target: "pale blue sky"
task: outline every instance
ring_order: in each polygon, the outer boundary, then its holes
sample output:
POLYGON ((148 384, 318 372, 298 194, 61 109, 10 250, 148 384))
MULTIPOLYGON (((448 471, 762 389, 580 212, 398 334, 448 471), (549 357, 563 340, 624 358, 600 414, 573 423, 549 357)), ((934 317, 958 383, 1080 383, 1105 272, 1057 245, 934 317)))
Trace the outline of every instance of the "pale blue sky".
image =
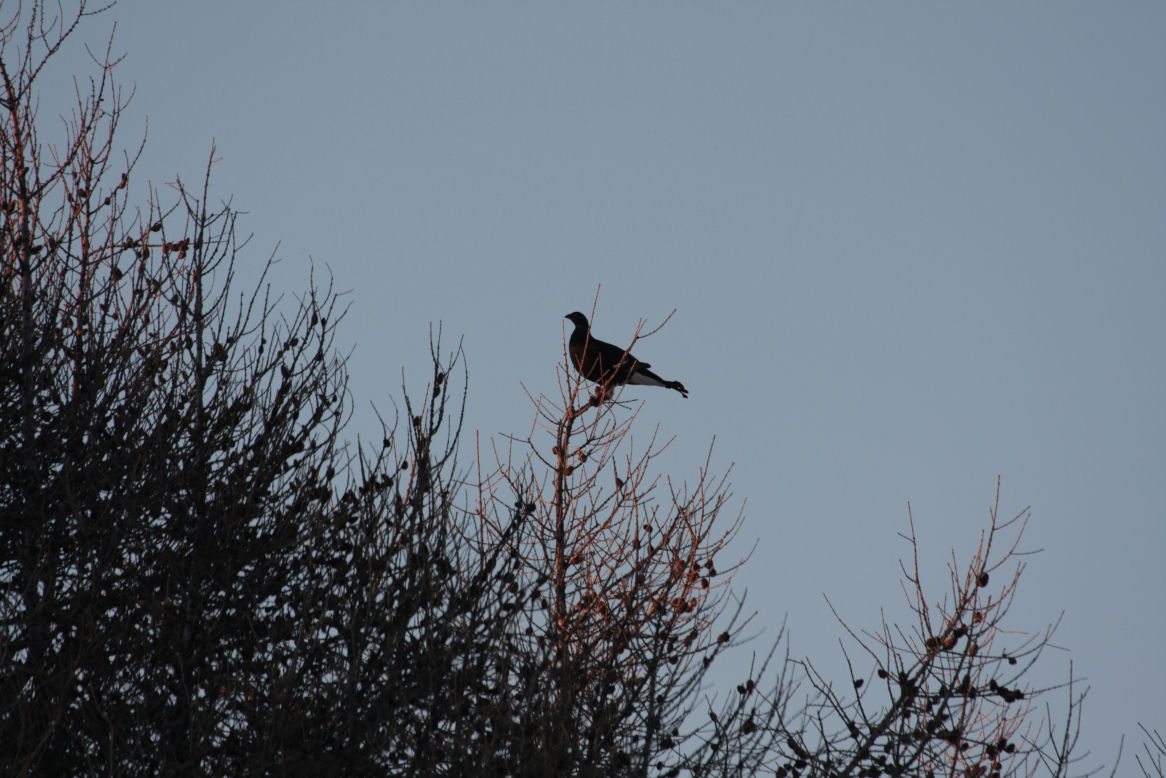
POLYGON ((1004 513, 1034 508, 1026 547, 1046 549, 1030 560, 1011 623, 1034 631, 1066 611, 1046 672, 1057 679, 1072 661, 1091 686, 1082 739, 1097 761, 1111 761, 1122 731, 1138 740, 1137 721, 1166 730, 1166 572, 1166 146, 1166 5, 1159 3, 347 3, 341 11, 317 2, 123 2, 80 34, 98 46, 116 19, 121 81, 138 91, 122 129, 127 145, 149 116, 149 145, 138 173, 158 182, 199 178, 213 138, 218 145, 217 191, 247 212, 241 229, 256 234, 245 261, 257 267, 279 242, 276 284, 293 293, 306 281, 310 259, 330 267, 353 307, 340 336, 355 347, 351 362, 357 433, 398 393, 402 368, 423 382, 429 321, 443 321, 449 343, 464 333, 470 371, 468 427, 486 435, 528 430, 530 411, 520 381, 534 393, 555 391, 564 313, 589 309, 601 283, 596 335, 625 342, 642 316, 653 326, 675 307, 671 325, 636 348, 663 376, 683 380, 692 397, 642 389, 642 426, 678 436, 666 464, 676 477, 693 475, 714 435, 719 464, 734 462, 735 494, 747 500, 744 536, 760 545, 739 579, 770 626, 788 613, 793 652, 832 668, 840 632, 821 598, 825 593, 854 626, 877 627, 880 607, 906 624, 897 575, 908 502, 937 571, 953 544, 965 559, 1002 475, 1004 513))

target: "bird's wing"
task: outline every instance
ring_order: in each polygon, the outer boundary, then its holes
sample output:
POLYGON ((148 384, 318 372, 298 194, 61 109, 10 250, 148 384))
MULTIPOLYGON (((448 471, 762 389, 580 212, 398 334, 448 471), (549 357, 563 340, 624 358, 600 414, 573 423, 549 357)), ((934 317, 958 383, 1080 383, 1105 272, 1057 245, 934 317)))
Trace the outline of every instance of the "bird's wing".
POLYGON ((633 365, 637 364, 637 360, 631 355, 626 353, 624 349, 609 343, 592 338, 588 347, 596 349, 605 371, 615 370, 618 365, 621 373, 629 369, 633 365))

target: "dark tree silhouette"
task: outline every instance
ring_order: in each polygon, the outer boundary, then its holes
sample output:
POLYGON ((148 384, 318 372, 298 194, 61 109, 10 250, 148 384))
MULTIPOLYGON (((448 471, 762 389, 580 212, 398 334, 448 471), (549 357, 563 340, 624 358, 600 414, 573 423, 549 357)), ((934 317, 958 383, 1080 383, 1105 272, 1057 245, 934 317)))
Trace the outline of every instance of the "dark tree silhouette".
POLYGON ((51 18, 36 4, 0 28, 3 97, 0 253, 0 646, 0 772, 7 774, 312 774, 322 766, 362 775, 380 766, 423 775, 444 758, 445 729, 476 726, 463 709, 487 676, 484 661, 506 593, 497 553, 469 557, 452 538, 459 522, 450 512, 456 427, 441 445, 451 361, 439 366, 425 404, 400 433, 384 429, 381 444, 353 452, 339 440, 348 402, 344 364, 332 343, 339 314, 336 295, 313 286, 292 306, 272 301, 263 286, 240 296, 235 290, 235 212, 209 208, 209 168, 196 195, 178 180, 173 204, 163 207, 155 190, 141 211, 127 203, 136 159, 115 153, 115 131, 124 106, 108 51, 88 91, 78 95, 61 141, 53 145, 38 135, 36 77, 89 13, 83 4, 72 18, 51 18))
POLYGON ((3 737, 3 763, 15 771, 71 774, 83 769, 150 773, 212 770, 237 721, 240 690, 269 669, 252 636, 269 632, 279 620, 278 594, 295 587, 303 515, 323 510, 331 494, 320 487, 319 471, 332 457, 343 412, 344 374, 331 346, 335 297, 312 289, 289 319, 276 319, 271 303, 257 292, 229 308, 236 243, 231 209, 208 210, 205 185, 197 197, 179 181, 174 205, 163 209, 153 192, 144 211, 131 208, 126 198, 135 158, 118 158, 113 141, 123 105, 108 56, 88 92, 79 94, 61 144, 48 144, 37 135, 35 77, 88 11, 82 6, 74 20, 46 17, 38 5, 27 20, 11 19, 3 29, 3 161, 0 190, 5 216, 0 235, 3 363, 0 372, 0 510, 2 514, 3 644, 10 664, 0 682, 3 737))

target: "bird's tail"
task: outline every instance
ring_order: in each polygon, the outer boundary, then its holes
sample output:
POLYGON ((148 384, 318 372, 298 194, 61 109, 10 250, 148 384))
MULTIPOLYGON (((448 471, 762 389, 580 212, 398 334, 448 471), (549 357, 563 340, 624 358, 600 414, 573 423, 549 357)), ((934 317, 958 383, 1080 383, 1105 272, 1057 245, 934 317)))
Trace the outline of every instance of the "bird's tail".
POLYGON ((688 392, 681 382, 677 381, 670 381, 663 379, 640 363, 632 373, 626 383, 643 385, 656 386, 673 389, 679 392, 687 399, 688 392))

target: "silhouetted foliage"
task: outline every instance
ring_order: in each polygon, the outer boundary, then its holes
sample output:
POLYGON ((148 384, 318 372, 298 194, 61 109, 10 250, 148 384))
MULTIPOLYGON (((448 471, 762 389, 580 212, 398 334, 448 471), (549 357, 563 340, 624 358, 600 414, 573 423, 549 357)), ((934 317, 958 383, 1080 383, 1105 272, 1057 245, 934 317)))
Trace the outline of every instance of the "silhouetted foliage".
MULTIPOLYGON (((444 353, 439 330, 431 342, 432 374, 420 396, 403 391, 396 419, 355 445, 342 439, 350 405, 345 362, 334 341, 343 311, 330 285, 311 284, 297 301, 272 300, 263 281, 239 293, 235 210, 210 204, 210 170, 194 190, 177 180, 169 205, 152 189, 141 209, 130 204, 136 158, 113 145, 123 105, 108 47, 54 142, 42 140, 35 81, 89 11, 56 18, 35 4, 13 11, 0 29, 0 530, 0 771, 6 775, 113 775, 914 776, 1066 775, 1073 765, 1080 700, 1070 677, 1063 723, 1039 716, 1028 674, 1053 632, 1025 636, 1002 626, 1022 571, 1016 553, 1028 512, 1001 523, 993 507, 981 544, 963 566, 951 560, 951 589, 938 601, 925 592, 917 560, 903 568, 912 626, 847 631, 851 677, 839 686, 781 652, 780 634, 718 690, 712 668, 740 645, 751 616, 729 584, 742 559, 725 558, 741 523, 726 475, 713 473, 710 454, 688 483, 658 473, 659 430, 633 441, 638 411, 617 392, 590 396, 563 361, 558 398, 536 397, 530 434, 493 440, 468 472, 457 465, 466 385, 460 348, 444 353)), ((1162 739, 1148 730, 1143 772, 1161 774, 1162 739)))
POLYGON ((444 729, 475 726, 462 710, 489 678, 483 663, 506 591, 493 574, 499 554, 468 555, 453 538, 458 518, 450 513, 456 428, 446 437, 449 361, 400 435, 385 429, 382 444, 353 454, 340 440, 347 400, 346 373, 332 341, 340 313, 335 295, 314 285, 291 307, 270 301, 262 285, 247 295, 234 294, 235 214, 229 206, 209 209, 209 169, 197 196, 179 180, 173 205, 162 207, 154 191, 144 211, 127 204, 135 158, 117 158, 113 138, 123 106, 108 53, 88 92, 79 95, 61 145, 47 144, 37 135, 35 77, 88 11, 69 19, 46 19, 37 5, 27 19, 13 18, 3 27, 3 142, 0 316, 0 646, 7 661, 0 686, 0 768, 6 774, 295 774, 327 769, 356 773, 397 766, 405 773, 426 773, 446 746, 444 729))

